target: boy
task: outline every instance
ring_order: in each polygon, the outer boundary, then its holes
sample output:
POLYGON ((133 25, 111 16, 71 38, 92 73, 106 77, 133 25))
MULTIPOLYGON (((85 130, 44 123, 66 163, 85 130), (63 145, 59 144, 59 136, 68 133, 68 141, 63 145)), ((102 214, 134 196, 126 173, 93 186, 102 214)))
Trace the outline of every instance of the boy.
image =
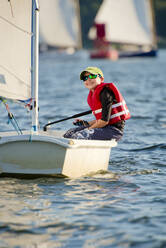
POLYGON ((130 119, 130 114, 126 104, 123 97, 117 88, 113 83, 104 83, 104 77, 103 73, 99 68, 95 67, 88 67, 80 73, 80 79, 83 80, 85 86, 89 91, 87 100, 90 107, 96 119, 88 122, 78 119, 75 120, 74 125, 78 125, 79 127, 68 130, 64 135, 65 138, 81 139, 100 140, 107 140, 116 139, 117 141, 121 139, 123 135, 123 132, 125 124, 125 120, 130 119))

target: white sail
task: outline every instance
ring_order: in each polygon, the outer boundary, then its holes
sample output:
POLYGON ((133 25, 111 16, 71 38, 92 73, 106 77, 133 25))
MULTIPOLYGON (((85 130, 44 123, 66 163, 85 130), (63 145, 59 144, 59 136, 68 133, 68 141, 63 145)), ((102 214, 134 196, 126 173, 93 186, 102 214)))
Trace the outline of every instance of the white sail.
POLYGON ((23 100, 27 99, 31 97, 31 31, 32 1, 26 0, 9 1, 7 0, 0 0, 0 48, 1 46, 0 53, 0 96, 11 99, 16 99, 23 100))
POLYGON ((69 47, 80 48, 81 46, 81 42, 80 21, 80 17, 78 11, 78 0, 41 0, 39 1, 40 5, 40 39, 41 43, 45 43, 48 45, 56 47, 60 47, 64 48, 69 47))
MULTIPOLYGON (((104 0, 95 18, 95 23, 101 23, 105 24, 106 30, 106 39, 111 42, 118 43, 122 43, 138 45, 152 45, 154 41, 153 30, 153 21, 152 14, 151 5, 149 0, 104 0)), ((96 39, 96 34, 92 28, 89 33, 89 39, 96 39)))

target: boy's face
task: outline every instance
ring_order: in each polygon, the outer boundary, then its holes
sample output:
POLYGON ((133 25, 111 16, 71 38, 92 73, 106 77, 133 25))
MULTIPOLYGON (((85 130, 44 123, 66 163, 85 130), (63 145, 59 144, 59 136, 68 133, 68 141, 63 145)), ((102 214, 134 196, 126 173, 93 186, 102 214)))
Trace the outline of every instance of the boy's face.
POLYGON ((86 72, 84 76, 85 77, 87 77, 87 80, 84 81, 84 84, 86 88, 92 91, 94 91, 94 90, 97 86, 98 85, 103 81, 103 78, 99 77, 99 76, 98 74, 96 78, 91 78, 89 77, 90 73, 86 72))

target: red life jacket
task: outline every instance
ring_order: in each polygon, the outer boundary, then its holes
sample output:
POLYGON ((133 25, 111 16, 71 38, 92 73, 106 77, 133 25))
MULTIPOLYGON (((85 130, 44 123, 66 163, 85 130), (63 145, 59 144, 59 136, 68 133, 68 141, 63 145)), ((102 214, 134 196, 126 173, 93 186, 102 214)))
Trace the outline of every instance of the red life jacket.
POLYGON ((113 83, 102 83, 98 85, 94 91, 95 92, 90 91, 88 95, 87 101, 93 113, 97 120, 102 118, 102 107, 100 99, 100 93, 104 87, 107 87, 114 93, 115 97, 116 100, 113 102, 112 107, 111 115, 110 117, 109 124, 113 124, 122 120, 126 120, 130 118, 130 113, 123 97, 117 88, 113 83))

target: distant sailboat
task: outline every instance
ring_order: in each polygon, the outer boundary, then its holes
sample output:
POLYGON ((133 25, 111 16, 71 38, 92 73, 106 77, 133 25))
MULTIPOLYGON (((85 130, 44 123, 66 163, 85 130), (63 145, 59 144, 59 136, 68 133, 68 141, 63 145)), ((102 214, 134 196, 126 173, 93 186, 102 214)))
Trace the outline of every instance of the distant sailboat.
POLYGON ((150 0, 104 0, 95 18, 95 25, 90 29, 89 34, 89 38, 95 41, 95 46, 96 50, 91 53, 91 58, 97 58, 101 57, 110 58, 113 56, 113 58, 123 57, 142 56, 156 56, 157 49, 154 20, 153 15, 152 1, 150 0), (112 50, 110 46, 110 45, 114 44, 118 45, 118 50, 112 50), (108 44, 105 47, 104 43, 108 44))
POLYGON ((12 175, 16 174, 31 175, 48 175, 61 174, 70 177, 79 177, 100 170, 107 170, 111 148, 117 145, 115 140, 106 141, 96 140, 81 140, 67 139, 63 138, 63 131, 44 131, 39 129, 38 118, 38 69, 39 55, 38 51, 39 31, 39 7, 38 0, 19 0, 15 1, 7 0, 0 0, 0 43, 1 47, 0 54, 0 100, 5 104, 10 121, 13 125, 15 131, 0 131, 0 175, 4 175, 8 174, 12 175), (31 111, 31 119, 32 123, 29 130, 21 130, 17 124, 6 103, 7 100, 24 103, 25 106, 29 106, 31 111))
POLYGON ((78 49, 82 48, 81 26, 80 21, 80 16, 79 1, 77 0, 39 0, 40 8, 40 43, 41 51, 43 47, 44 48, 49 47, 61 49, 65 49, 69 53, 78 49))

